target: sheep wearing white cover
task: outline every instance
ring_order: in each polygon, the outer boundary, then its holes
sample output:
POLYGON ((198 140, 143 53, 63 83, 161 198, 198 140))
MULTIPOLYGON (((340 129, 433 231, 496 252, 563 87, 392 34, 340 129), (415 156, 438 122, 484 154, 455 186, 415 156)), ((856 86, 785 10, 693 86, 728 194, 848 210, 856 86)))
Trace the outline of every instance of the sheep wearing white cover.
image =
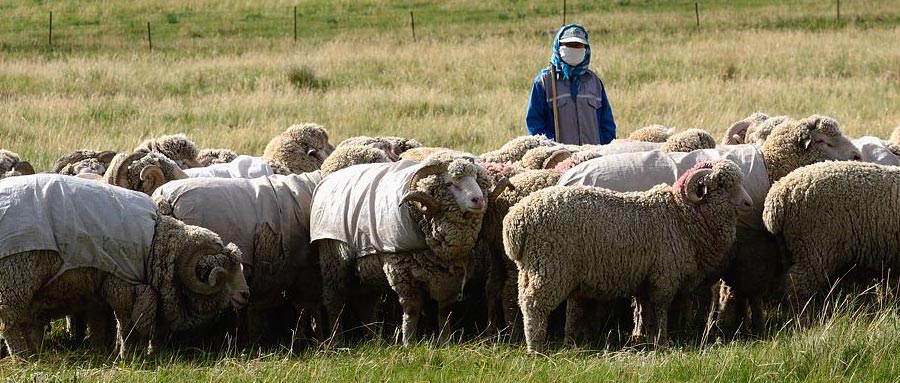
POLYGON ((529 351, 541 351, 545 343, 547 320, 551 311, 567 300, 566 335, 572 339, 585 324, 581 323, 586 299, 609 300, 637 295, 649 339, 658 346, 667 344, 667 318, 669 307, 676 294, 691 290, 718 268, 735 237, 735 224, 739 213, 749 211, 751 200, 741 185, 742 177, 740 168, 728 160, 702 162, 684 174, 674 186, 658 185, 645 192, 619 193, 596 187, 551 187, 531 194, 512 207, 504 220, 503 240, 506 253, 518 266, 519 299, 529 351))
POLYGON ((320 295, 319 270, 311 259, 309 240, 309 214, 313 191, 322 177, 318 172, 295 175, 272 175, 252 179, 234 178, 191 178, 167 183, 154 191, 153 198, 162 214, 175 218, 187 224, 206 228, 216 233, 226 242, 233 242, 241 251, 244 274, 253 292, 238 330, 241 343, 258 341, 273 329, 266 319, 273 309, 284 303, 283 294, 295 283, 301 285, 296 290, 306 295, 297 297, 296 306, 318 311, 317 301, 320 295))
POLYGON ((843 275, 841 271, 852 267, 854 274, 891 275, 900 265, 897 256, 900 252, 900 226, 897 221, 900 190, 900 168, 867 163, 849 162, 828 162, 808 166, 794 171, 774 184, 765 201, 764 219, 767 229, 779 238, 786 250, 785 261, 787 268, 784 281, 790 304, 807 324, 818 310, 816 296, 843 275))
POLYGON ((121 356, 129 349, 161 338, 167 331, 189 329, 209 319, 228 306, 241 307, 248 301, 249 291, 241 270, 240 251, 233 245, 224 246, 219 237, 210 231, 159 215, 150 197, 96 182, 57 174, 41 174, 5 181, 0 186, 0 231, 7 240, 0 247, 0 269, 4 270, 0 283, 0 326, 11 355, 27 357, 38 352, 45 325, 52 319, 71 314, 83 315, 90 325, 93 343, 101 347, 113 346, 115 338, 121 356), (114 337, 109 313, 110 308, 118 321, 114 337))
POLYGON ((334 172, 347 167, 360 164, 393 162, 384 151, 380 149, 368 146, 358 145, 338 145, 334 152, 324 161, 321 167, 321 175, 324 177, 334 172))
POLYGON ((34 174, 35 172, 30 163, 21 160, 18 154, 12 152, 4 149, 0 149, 0 179, 16 176, 34 174))
POLYGON ((505 163, 513 163, 521 160, 524 155, 530 150, 539 147, 543 146, 547 147, 557 145, 553 141, 543 135, 536 135, 534 136, 521 136, 514 138, 503 145, 499 149, 482 154, 480 157, 484 162, 505 163))
POLYGON ((149 196, 159 187, 169 181, 188 178, 187 174, 173 161, 162 154, 156 153, 135 152, 133 153, 120 153, 114 157, 102 178, 102 182, 135 191, 143 192, 149 196))
MULTIPOLYGON (((857 160, 861 158, 859 151, 841 132, 836 121, 828 117, 812 116, 802 120, 789 120, 775 127, 760 150, 752 145, 724 145, 715 150, 702 150, 689 153, 672 153, 652 152, 625 154, 598 158, 572 168, 561 177, 559 185, 578 185, 597 186, 619 191, 644 191, 659 183, 671 184, 682 174, 698 162, 726 158, 738 164, 744 173, 744 185, 755 202, 753 212, 739 220, 737 239, 723 266, 722 277, 733 289, 732 304, 724 304, 719 310, 728 311, 729 307, 746 307, 745 301, 750 299, 752 315, 745 323, 752 323, 752 331, 759 332, 763 325, 762 310, 759 304, 778 280, 781 256, 771 250, 777 249, 774 237, 767 234, 762 223, 762 204, 771 184, 799 167, 829 160, 857 160)), ((740 319, 735 323, 720 322, 726 333, 733 333, 748 315, 743 312, 725 316, 740 319)))
POLYGON ((769 119, 769 115, 759 112, 755 112, 746 118, 736 122, 726 129, 724 136, 721 142, 722 145, 734 145, 750 143, 747 138, 747 134, 753 131, 755 125, 769 119))
POLYGON ((470 255, 480 229, 490 182, 484 170, 468 158, 442 153, 420 164, 412 161, 352 166, 331 174, 320 183, 314 196, 311 214, 312 240, 318 255, 322 273, 324 306, 334 335, 340 338, 348 299, 369 293, 393 290, 397 295, 403 311, 402 335, 404 344, 408 344, 414 339, 425 297, 438 301, 439 323, 444 325, 449 314, 448 308, 464 288, 470 255), (351 292, 350 285, 359 287, 351 292))
POLYGON ((715 139, 707 132, 701 129, 686 129, 688 130, 671 135, 665 142, 660 149, 665 152, 688 152, 701 149, 712 149, 716 147, 715 139))
POLYGON ((335 148, 330 144, 327 131, 320 125, 313 123, 303 123, 290 126, 287 130, 276 136, 267 144, 262 158, 268 162, 277 174, 287 175, 292 174, 298 174, 318 170, 325 159, 335 148))
POLYGON ((181 169, 185 169, 203 166, 197 159, 199 152, 197 145, 189 139, 182 133, 173 135, 165 135, 155 138, 147 139, 135 148, 133 152, 140 152, 149 153, 153 152, 161 154, 175 162, 181 169))

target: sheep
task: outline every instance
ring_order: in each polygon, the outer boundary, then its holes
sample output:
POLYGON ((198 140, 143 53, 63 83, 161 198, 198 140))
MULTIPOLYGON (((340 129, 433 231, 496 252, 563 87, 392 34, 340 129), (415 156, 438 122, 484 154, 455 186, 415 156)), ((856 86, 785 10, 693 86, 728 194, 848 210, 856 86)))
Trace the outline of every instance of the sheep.
POLYGON ((423 147, 417 140, 391 136, 381 137, 358 136, 346 139, 337 145, 337 147, 352 145, 373 147, 384 151, 392 161, 400 160, 400 156, 408 150, 423 147))
POLYGON ((268 162, 277 174, 287 175, 292 174, 299 174, 318 170, 324 160, 335 148, 328 142, 329 138, 327 131, 320 125, 313 123, 304 123, 290 126, 287 130, 276 136, 267 144, 262 158, 268 162))
POLYGON ((392 161, 383 150, 368 146, 356 145, 338 145, 334 152, 324 161, 321 167, 321 175, 324 177, 336 171, 353 165, 373 163, 386 163, 392 161))
POLYGON ((715 139, 706 131, 699 129, 686 129, 688 130, 671 135, 665 142, 660 149, 665 152, 690 152, 694 150, 705 149, 712 149, 716 147, 715 139))
POLYGON ((169 181, 188 178, 184 171, 172 160, 159 153, 134 152, 129 154, 121 153, 115 156, 103 176, 102 181, 109 184, 144 193, 151 196, 155 189, 169 181))
POLYGON ((839 272, 852 268, 854 273, 887 275, 886 270, 900 267, 897 256, 900 252, 900 227, 897 223, 897 201, 900 194, 900 168, 869 163, 847 162, 826 162, 798 169, 774 184, 765 201, 764 222, 769 232, 775 235, 786 249, 784 262, 788 267, 783 279, 789 303, 800 313, 801 321, 808 325, 816 310, 814 296, 841 276, 839 272), (810 306, 800 310, 807 302, 810 306))
POLYGON ((222 163, 214 164, 204 167, 187 169, 183 171, 187 177, 194 178, 212 177, 221 178, 253 178, 269 176, 275 174, 275 172, 268 162, 261 158, 245 155, 241 155, 227 163, 222 163))
POLYGON ((45 324, 55 317, 70 314, 84 314, 91 326, 93 344, 102 347, 113 346, 108 311, 112 310, 118 323, 115 340, 120 355, 146 341, 158 341, 165 332, 191 328, 209 319, 228 306, 243 307, 250 295, 241 269, 240 252, 233 244, 223 245, 219 237, 210 231, 159 215, 150 197, 95 182, 56 174, 40 174, 3 182, 0 186, 0 231, 6 240, 0 247, 0 269, 5 270, 0 282, 0 323, 10 354, 19 357, 28 357, 38 352, 45 324))
POLYGON ((93 174, 102 176, 117 153, 113 151, 80 150, 61 156, 51 167, 50 172, 60 174, 73 176, 93 174))
MULTIPOLYGON (((689 153, 677 153, 645 152, 603 157, 586 162, 567 171, 560 179, 560 185, 577 185, 598 186, 618 191, 638 191, 647 190, 657 183, 674 183, 676 177, 698 162, 723 158, 736 162, 744 172, 744 186, 754 199, 754 212, 739 219, 736 245, 729 251, 721 276, 734 291, 733 300, 750 300, 752 313, 762 314, 762 310, 757 305, 775 282, 780 271, 780 255, 771 251, 776 248, 774 238, 766 232, 762 219, 763 201, 771 184, 797 168, 819 162, 831 160, 859 160, 862 156, 849 140, 842 135, 836 121, 830 118, 814 115, 802 120, 787 120, 776 126, 760 150, 752 145, 724 145, 715 150, 702 150, 689 153)), ((753 333, 761 331, 763 323, 762 315, 752 315, 751 321, 753 333)), ((720 326, 726 333, 733 333, 737 327, 736 323, 720 322, 720 326)), ((744 319, 745 313, 725 316, 744 319)), ((730 305, 723 305, 718 311, 727 311, 730 305)), ((743 302, 736 307, 744 307, 743 302)))
POLYGON ((627 140, 635 141, 663 143, 674 133, 675 129, 671 127, 667 127, 662 125, 654 124, 636 130, 627 137, 627 140))
POLYGON ((747 133, 752 131, 751 127, 764 121, 770 118, 766 113, 756 112, 746 118, 736 122, 726 129, 724 136, 721 142, 722 145, 733 145, 750 143, 747 139, 747 133))
POLYGON ((637 296, 641 307, 640 323, 645 323, 654 344, 661 346, 667 344, 667 317, 670 304, 676 295, 690 290, 717 268, 734 239, 737 216, 750 210, 751 199, 743 188, 741 169, 729 160, 702 162, 687 172, 672 186, 660 184, 645 192, 619 193, 596 187, 572 187, 556 186, 534 192, 512 207, 503 222, 503 242, 507 256, 514 261, 518 269, 519 304, 522 312, 528 351, 540 352, 544 346, 548 314, 563 301, 567 300, 566 336, 573 340, 583 324, 580 317, 585 309, 584 299, 610 299, 637 296))
POLYGON ((242 343, 259 340, 271 326, 265 324, 266 313, 283 301, 282 294, 294 283, 302 284, 300 291, 306 293, 307 298, 301 300, 299 305, 309 309, 309 296, 318 297, 320 289, 318 281, 319 272, 311 260, 309 241, 309 214, 313 191, 322 177, 318 171, 297 175, 275 175, 251 179, 237 178, 191 178, 169 182, 154 191, 152 198, 162 214, 179 220, 187 224, 206 228, 216 233, 226 242, 235 243, 241 252, 244 273, 253 293, 239 331, 242 343))
POLYGON ((0 179, 17 176, 34 174, 35 172, 30 163, 21 160, 18 154, 4 149, 0 149, 0 179))
POLYGON ((877 137, 871 136, 865 136, 851 140, 853 144, 858 148, 861 154, 863 162, 876 163, 881 165, 896 166, 900 165, 900 158, 891 149, 891 144, 877 137))
POLYGON ((496 150, 484 153, 480 157, 484 162, 505 163, 511 163, 520 161, 525 154, 531 149, 542 146, 547 147, 557 145, 553 141, 543 135, 536 135, 534 136, 519 136, 509 141, 496 150))
POLYGON ((774 129, 777 126, 784 123, 791 123, 795 120, 787 116, 774 116, 759 122, 756 122, 750 125, 746 134, 746 143, 754 145, 758 147, 762 147, 768 137, 774 129))
POLYGON ((435 153, 447 151, 456 152, 452 149, 440 147, 419 147, 410 149, 404 152, 400 155, 399 159, 405 160, 409 160, 419 162, 423 161, 425 158, 435 153))
POLYGON ((342 312, 347 299, 371 292, 390 290, 396 292, 403 312, 402 331, 403 344, 407 345, 414 339, 425 295, 437 301, 439 324, 444 325, 449 315, 448 308, 464 288, 470 255, 480 229, 487 199, 494 194, 488 192, 490 182, 484 170, 469 159, 448 153, 435 155, 421 164, 411 161, 353 166, 331 174, 320 183, 315 192, 311 213, 311 240, 316 248, 322 272, 323 300, 332 335, 340 339, 342 332, 342 312), (354 279, 361 288, 349 291, 349 285, 354 279))
POLYGON ((550 169, 556 167, 558 164, 572 156, 572 152, 564 147, 556 146, 551 147, 538 147, 530 150, 524 155, 518 165, 523 169, 530 169, 534 170, 539 169, 550 169))
POLYGON ((175 162, 181 169, 185 169, 204 166, 198 160, 199 149, 185 134, 181 133, 173 135, 165 135, 155 138, 151 138, 146 140, 137 146, 133 151, 136 152, 150 153, 152 152, 159 153, 175 162))
POLYGON ((204 167, 216 164, 228 163, 239 157, 236 153, 229 149, 222 148, 218 149, 213 149, 207 148, 199 151, 197 158, 198 162, 204 167))

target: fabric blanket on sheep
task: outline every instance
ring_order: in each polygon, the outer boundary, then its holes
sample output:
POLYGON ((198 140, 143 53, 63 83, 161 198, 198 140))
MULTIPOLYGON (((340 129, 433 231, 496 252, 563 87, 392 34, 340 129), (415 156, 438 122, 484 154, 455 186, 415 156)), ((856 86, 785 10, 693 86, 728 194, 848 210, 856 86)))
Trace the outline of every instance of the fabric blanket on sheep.
POLYGON ((642 152, 661 149, 664 143, 660 143, 637 141, 624 141, 626 140, 618 141, 619 140, 607 145, 595 145, 591 150, 599 153, 605 156, 627 153, 642 152))
POLYGON ((900 159, 889 150, 883 140, 879 137, 866 136, 851 140, 852 142, 859 150, 862 156, 863 161, 882 165, 895 166, 900 166, 900 159))
POLYGON ((146 195, 95 181, 55 174, 40 174, 0 180, 0 257, 27 251, 50 250, 58 252, 64 263, 58 275, 70 269, 88 267, 99 269, 132 283, 145 283, 147 279, 146 272, 146 261, 151 251, 156 222, 158 217, 156 207, 152 200, 146 195))
POLYGON ((274 172, 269 164, 264 159, 250 156, 243 155, 236 157, 232 162, 221 164, 216 164, 205 167, 192 168, 183 170, 189 177, 194 178, 206 177, 225 178, 244 178, 248 179, 273 175, 274 172))
POLYGON ((393 163, 386 163, 355 165, 333 173, 323 179, 315 191, 311 215, 311 241, 323 239, 334 239, 347 243, 361 255, 366 255, 378 252, 401 252, 427 248, 424 235, 408 210, 400 204, 408 183, 416 171, 423 167, 418 162, 406 160, 393 163))
POLYGON ((744 175, 743 186, 752 199, 754 208, 751 213, 741 217, 738 222, 739 226, 761 230, 765 230, 762 221, 762 212, 766 195, 770 186, 764 160, 757 148, 751 145, 727 145, 712 149, 697 150, 687 153, 665 153, 658 150, 645 152, 621 154, 601 157, 584 162, 566 172, 560 179, 558 185, 568 186, 579 185, 598 186, 617 191, 645 191, 660 183, 671 185, 683 174, 699 162, 726 159, 733 161, 740 167, 744 175))
POLYGON ((173 181, 165 184, 154 192, 154 198, 164 198, 172 207, 172 216, 188 224, 204 227, 218 234, 225 243, 234 242, 243 253, 242 263, 254 265, 258 258, 254 251, 254 237, 264 225, 268 225, 281 240, 284 255, 299 265, 305 265, 309 258, 309 222, 313 191, 322 177, 317 172, 289 175, 275 175, 251 179, 235 178, 195 178, 173 181))

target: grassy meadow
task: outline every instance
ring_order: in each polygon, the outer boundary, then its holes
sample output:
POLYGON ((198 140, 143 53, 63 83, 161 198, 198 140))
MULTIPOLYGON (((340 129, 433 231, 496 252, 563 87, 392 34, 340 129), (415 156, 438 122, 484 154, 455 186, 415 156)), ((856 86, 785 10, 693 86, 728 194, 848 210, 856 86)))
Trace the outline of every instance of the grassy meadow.
MULTIPOLYGON (((81 148, 126 151, 150 136, 184 132, 202 147, 228 147, 239 153, 259 155, 270 138, 292 124, 311 120, 327 127, 334 142, 356 135, 396 135, 413 137, 430 146, 446 146, 481 154, 524 132, 524 114, 532 79, 547 62, 553 33, 562 24, 561 1, 506 0, 373 0, 217 1, 133 0, 128 2, 9 0, 0 3, 0 148, 17 152, 42 172, 62 154, 81 148), (52 47, 48 37, 49 12, 53 12, 52 47), (153 51, 147 42, 147 22, 151 27, 153 51), (410 11, 415 19, 415 38, 410 27, 410 11), (296 42, 293 28, 294 6, 297 14, 296 42)), ((729 124, 755 111, 801 117, 818 113, 836 117, 847 134, 888 136, 900 120, 900 5, 896 0, 841 1, 840 20, 831 0, 717 0, 700 2, 700 32, 695 25, 693 0, 568 0, 567 21, 583 23, 591 33, 594 68, 605 82, 621 136, 650 123, 707 129, 718 138, 729 124)), ((847 304, 812 330, 774 324, 768 336, 758 340, 700 345, 688 342, 664 351, 595 351, 565 348, 550 357, 528 356, 521 347, 486 340, 447 347, 421 346, 407 348, 375 342, 351 349, 314 348, 293 353, 285 349, 246 352, 162 351, 145 359, 117 360, 79 350, 51 351, 29 364, 0 359, 0 378, 36 381, 104 380, 109 381, 348 381, 659 381, 897 380, 900 374, 900 312, 893 306, 847 304)))

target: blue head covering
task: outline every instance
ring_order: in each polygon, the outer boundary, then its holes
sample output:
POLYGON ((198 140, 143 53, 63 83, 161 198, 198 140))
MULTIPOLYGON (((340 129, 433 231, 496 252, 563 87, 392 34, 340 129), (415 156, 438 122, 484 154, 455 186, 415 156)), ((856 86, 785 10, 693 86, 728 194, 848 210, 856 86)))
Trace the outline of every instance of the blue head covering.
POLYGON ((583 35, 586 41, 588 36, 586 29, 580 24, 569 24, 562 27, 556 35, 553 44, 553 48, 550 62, 554 67, 555 71, 562 74, 563 78, 571 82, 570 95, 574 101, 579 88, 580 76, 588 69, 591 59, 591 50, 590 45, 585 45, 586 51, 584 60, 576 66, 572 66, 563 61, 559 56, 560 40, 567 30, 572 29, 578 29, 583 35))

